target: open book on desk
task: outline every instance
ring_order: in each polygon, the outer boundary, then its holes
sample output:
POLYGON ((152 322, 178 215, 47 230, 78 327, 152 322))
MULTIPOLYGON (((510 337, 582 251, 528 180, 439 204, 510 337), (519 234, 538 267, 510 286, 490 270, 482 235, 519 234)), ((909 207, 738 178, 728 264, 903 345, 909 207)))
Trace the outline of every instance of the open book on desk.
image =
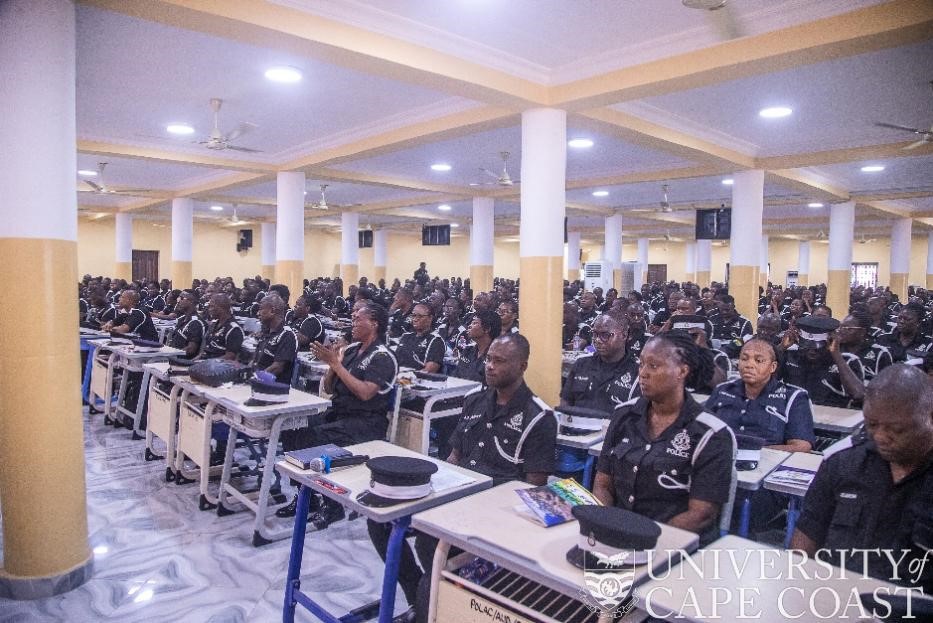
POLYGON ((589 491, 574 480, 569 479, 557 480, 546 485, 525 489, 517 489, 516 493, 526 505, 520 505, 515 508, 522 516, 531 519, 537 523, 546 527, 557 525, 573 520, 572 507, 580 505, 600 505, 598 499, 589 491))

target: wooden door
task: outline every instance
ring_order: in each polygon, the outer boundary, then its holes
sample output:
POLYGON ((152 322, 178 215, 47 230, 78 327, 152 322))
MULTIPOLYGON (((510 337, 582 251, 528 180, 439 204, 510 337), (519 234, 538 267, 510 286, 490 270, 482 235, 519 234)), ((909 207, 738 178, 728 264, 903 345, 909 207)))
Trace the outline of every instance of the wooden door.
POLYGON ((159 281, 159 250, 132 250, 132 279, 135 281, 144 280, 159 281))
POLYGON ((649 264, 648 267, 646 283, 663 283, 667 281, 667 264, 649 264))

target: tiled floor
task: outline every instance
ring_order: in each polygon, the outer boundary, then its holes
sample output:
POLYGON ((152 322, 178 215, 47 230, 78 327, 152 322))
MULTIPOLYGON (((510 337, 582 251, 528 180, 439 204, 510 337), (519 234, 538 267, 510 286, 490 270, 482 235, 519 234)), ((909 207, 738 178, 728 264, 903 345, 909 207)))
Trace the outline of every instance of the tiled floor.
MULTIPOLYGON (((128 432, 103 426, 100 415, 89 418, 84 412, 88 511, 90 543, 95 553, 95 577, 77 590, 51 598, 27 602, 0 600, 0 623, 52 622, 82 623, 99 621, 197 623, 280 622, 290 539, 257 548, 251 546, 253 514, 243 511, 227 517, 197 510, 198 484, 178 485, 163 482, 164 462, 144 462, 144 441, 131 441, 128 432)), ((324 531, 308 533, 305 547, 302 588, 337 615, 379 598, 383 565, 367 537, 365 520, 338 522, 324 531)), ((395 609, 402 612, 407 606, 399 590, 395 609)), ((299 608, 297 621, 317 621, 299 608)))

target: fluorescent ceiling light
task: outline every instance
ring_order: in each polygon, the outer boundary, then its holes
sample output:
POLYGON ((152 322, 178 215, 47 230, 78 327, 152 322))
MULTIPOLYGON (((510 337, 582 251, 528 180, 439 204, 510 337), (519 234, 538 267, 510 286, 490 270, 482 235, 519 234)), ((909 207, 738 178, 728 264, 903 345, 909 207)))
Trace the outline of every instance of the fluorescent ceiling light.
POLYGON ((592 192, 592 196, 597 197, 605 197, 609 195, 609 191, 603 190, 600 190, 592 192))
POLYGON ((886 168, 882 165, 868 165, 860 168, 862 172, 870 173, 883 171, 886 168))
POLYGON ((734 180, 732 178, 722 179, 722 184, 725 185, 730 186, 734 184, 734 180))
POLYGON ((302 77, 301 71, 293 67, 283 66, 269 68, 264 74, 267 79, 274 82, 285 83, 295 83, 301 81, 302 77))
POLYGON ((768 107, 770 108, 765 108, 759 111, 759 116, 766 118, 779 118, 788 116, 792 114, 792 109, 787 107, 768 107))
POLYGON ((223 206, 217 205, 212 205, 211 207, 210 205, 210 210, 215 211, 221 211, 224 209, 223 206))
POLYGON ((171 123, 166 126, 166 131, 172 134, 179 135, 190 135, 194 133, 194 128, 187 124, 181 123, 171 123))
POLYGON ((568 141, 568 146, 572 148, 582 149, 583 148, 588 148, 593 147, 594 143, 591 139, 583 138, 575 138, 568 141))
POLYGON ((452 228, 458 228, 460 226, 459 223, 451 223, 450 226, 452 228))
POLYGON ((91 170, 79 170, 77 171, 78 175, 88 177, 94 177, 98 175, 97 171, 91 170))
POLYGON ((450 205, 446 204, 441 204, 443 205, 439 205, 437 209, 441 211, 449 211, 452 209, 450 205))
POLYGON ((814 202, 813 202, 808 204, 809 209, 810 208, 820 208, 824 207, 824 203, 814 202))
POLYGON ((436 164, 432 164, 430 168, 434 171, 441 172, 446 172, 451 170, 451 165, 443 163, 438 163, 436 164))

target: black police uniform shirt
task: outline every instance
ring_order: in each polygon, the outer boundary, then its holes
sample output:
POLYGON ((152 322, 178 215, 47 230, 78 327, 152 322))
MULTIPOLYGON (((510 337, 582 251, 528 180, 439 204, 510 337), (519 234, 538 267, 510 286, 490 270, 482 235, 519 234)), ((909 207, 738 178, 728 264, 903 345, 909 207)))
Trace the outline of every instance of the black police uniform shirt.
POLYGON ((579 312, 579 320, 581 324, 586 324, 590 326, 594 323, 599 314, 595 308, 589 311, 585 311, 581 308, 579 312))
POLYGON ((374 383, 378 388, 377 393, 371 398, 364 401, 355 396, 339 377, 335 379, 331 411, 351 434, 357 433, 370 439, 374 430, 384 435, 388 422, 386 416, 388 410, 389 394, 393 389, 398 371, 398 366, 395 356, 384 344, 374 341, 367 349, 361 350, 361 342, 353 342, 345 350, 342 362, 351 375, 361 380, 374 383))
POLYGON ((338 315, 347 315, 349 308, 345 299, 340 296, 334 296, 329 298, 324 298, 322 301, 322 306, 338 315))
POLYGON ((401 337, 395 351, 396 358, 399 366, 422 370, 427 363, 437 363, 440 371, 443 367, 446 348, 444 341, 440 336, 430 332, 422 335, 412 332, 406 332, 401 337))
POLYGON ((636 358, 636 362, 640 357, 640 355, 646 343, 652 336, 646 333, 642 333, 641 335, 630 337, 627 342, 627 352, 632 354, 636 358))
POLYGON ((797 439, 815 443, 815 439, 812 410, 808 394, 804 389, 788 385, 773 377, 755 399, 749 399, 745 392, 745 384, 740 378, 720 384, 714 390, 705 404, 705 409, 726 423, 734 432, 762 438, 766 445, 781 445, 792 439, 797 439))
POLYGON ((161 293, 153 297, 149 302, 149 306, 152 311, 156 311, 161 312, 164 310, 166 305, 165 300, 165 295, 161 293))
POLYGON ((560 393, 561 400, 568 405, 599 410, 610 414, 619 406, 640 395, 640 386, 638 382, 638 362, 633 355, 627 353, 620 361, 613 363, 604 362, 596 353, 582 355, 575 360, 564 383, 560 393))
POLYGON ((399 338, 403 333, 411 331, 413 329, 410 317, 414 307, 405 312, 400 309, 396 309, 391 315, 389 319, 389 336, 395 338, 399 338))
POLYGON ((132 333, 137 334, 141 339, 153 341, 158 341, 158 333, 149 314, 138 308, 133 308, 128 312, 118 309, 115 318, 113 322, 113 326, 127 325, 132 333))
POLYGON ((111 304, 106 304, 105 306, 99 307, 90 307, 86 316, 86 322, 92 325, 96 324, 99 326, 115 319, 117 310, 116 307, 111 304))
MULTIPOLYGON (((651 439, 648 427, 649 401, 643 397, 631 401, 617 408, 607 431, 596 469, 611 478, 616 506, 644 515, 663 524, 687 510, 690 498, 721 505, 728 501, 734 464, 735 440, 732 432, 722 420, 704 410, 686 391, 683 406, 677 420, 655 439, 651 439)), ((706 541, 718 536, 718 521, 709 530, 706 541)))
MULTIPOLYGON (((912 584, 923 587, 927 595, 933 594, 933 560, 929 557, 933 547, 933 453, 929 454, 924 464, 897 483, 893 482, 889 463, 878 454, 875 444, 869 437, 850 440, 851 447, 839 449, 823 461, 806 494, 802 513, 795 526, 821 549, 831 550, 834 555, 823 559, 837 565, 841 562, 837 551, 857 548, 866 550, 881 549, 883 553, 867 555, 868 571, 873 577, 901 584, 912 584), (897 580, 890 561, 883 550, 892 550, 895 561, 899 560, 904 550, 908 552, 898 564, 897 580)), ((846 566, 861 574, 863 555, 845 557, 846 566)))
POLYGON ((888 348, 876 343, 867 342, 851 353, 860 358, 863 369, 865 381, 866 383, 873 379, 883 369, 893 364, 893 358, 888 348))
POLYGON ((524 480, 529 473, 552 473, 555 468, 557 421, 555 415, 523 382, 506 405, 496 405, 496 389, 476 390, 465 397, 462 415, 449 441, 450 445, 460 455, 459 466, 493 477, 494 485, 511 480, 524 480))
POLYGON ((438 325, 436 332, 444 341, 447 349, 452 350, 459 348, 464 348, 466 345, 466 327, 462 324, 452 325, 445 320, 438 325))
POLYGON ((306 352, 310 347, 310 342, 314 342, 323 343, 325 332, 323 325, 318 317, 312 314, 300 319, 293 316, 287 324, 296 334, 300 334, 306 336, 310 341, 308 345, 299 348, 306 352))
POLYGON ((277 330, 267 332, 263 330, 258 337, 257 345, 251 363, 258 369, 266 369, 274 363, 284 363, 282 369, 276 376, 276 380, 281 383, 290 383, 296 353, 298 348, 297 337, 292 329, 283 323, 277 330))
POLYGON ((83 298, 79 298, 79 317, 82 321, 86 319, 89 309, 89 305, 87 301, 83 298))
MULTIPOLYGON (((841 380, 836 363, 832 361, 828 364, 813 364, 807 360, 800 350, 786 350, 785 355, 785 360, 782 367, 781 378, 785 383, 805 389, 813 403, 819 405, 846 408, 851 408, 855 406, 853 399, 846 392, 841 380)), ((860 358, 850 353, 842 353, 843 358, 860 382, 864 383, 864 371, 860 358)))
POLYGON ((928 351, 933 343, 929 337, 922 335, 919 331, 911 342, 905 347, 901 342, 899 330, 895 329, 889 333, 881 335, 876 339, 877 343, 886 347, 889 351, 892 357, 895 362, 906 362, 908 350, 928 351))
POLYGON ((713 328, 712 338, 717 339, 722 341, 721 349, 731 356, 737 356, 739 350, 744 342, 744 338, 753 334, 752 326, 749 320, 742 316, 738 316, 734 319, 730 321, 724 320, 721 314, 710 318, 713 328))
POLYGON ((190 342, 196 342, 198 347, 194 354, 198 354, 202 347, 206 327, 203 321, 196 315, 185 315, 178 318, 170 340, 170 345, 174 348, 185 349, 190 342))
POLYGON ((476 381, 485 385, 485 353, 481 356, 475 343, 470 343, 466 347, 459 350, 457 356, 457 362, 450 376, 476 381))
POLYGON ((203 356, 207 358, 222 357, 229 351, 239 354, 244 340, 244 331, 232 316, 227 322, 221 323, 215 320, 210 323, 205 339, 205 344, 203 350, 203 356))

